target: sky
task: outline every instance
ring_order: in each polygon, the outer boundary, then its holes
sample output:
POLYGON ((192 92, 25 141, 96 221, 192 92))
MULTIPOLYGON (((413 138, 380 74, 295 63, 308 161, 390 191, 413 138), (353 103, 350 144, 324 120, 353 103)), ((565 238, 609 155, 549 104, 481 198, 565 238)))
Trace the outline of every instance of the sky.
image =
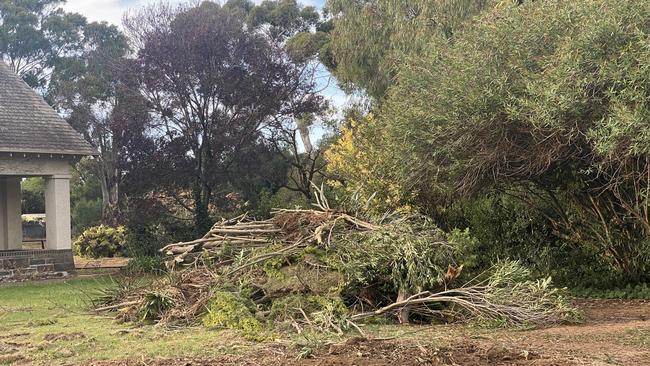
MULTIPOLYGON (((129 9, 139 8, 152 2, 148 0, 67 0, 67 4, 63 5, 66 10, 80 13, 86 16, 90 21, 106 21, 110 23, 117 24, 121 23, 122 14, 129 9)), ((321 8, 325 0, 304 0, 300 2, 306 5, 312 5, 321 8)), ((169 0, 173 3, 180 3, 186 1, 180 0, 169 0)), ((258 3, 262 0, 253 0, 258 3)))
MULTIPOLYGON (((130 10, 136 10, 156 0, 67 0, 67 2, 63 7, 66 11, 79 13, 83 15, 90 21, 105 21, 117 25, 121 25, 121 20, 124 13, 130 10)), ((344 92, 339 89, 333 79, 328 82, 328 77, 319 78, 321 84, 318 89, 325 89, 320 93, 331 102, 329 103, 340 110, 347 102, 348 98, 344 92)), ((326 0, 303 0, 299 1, 305 5, 311 5, 321 8, 326 0)), ((173 3, 179 3, 186 2, 185 0, 169 0, 173 3)), ((258 3, 262 0, 253 0, 258 3)), ((317 130, 313 132, 320 134, 317 130)))

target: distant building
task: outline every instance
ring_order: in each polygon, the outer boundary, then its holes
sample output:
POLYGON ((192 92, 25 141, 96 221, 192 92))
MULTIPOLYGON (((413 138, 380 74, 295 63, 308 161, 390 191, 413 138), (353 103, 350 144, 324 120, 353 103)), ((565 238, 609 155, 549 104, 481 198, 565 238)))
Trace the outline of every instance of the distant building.
POLYGON ((62 118, 12 70, 0 60, 0 270, 19 264, 30 266, 30 258, 39 258, 48 257, 59 268, 72 266, 70 203, 70 166, 82 157, 97 154, 92 146, 62 118), (46 221, 47 223, 45 248, 41 253, 34 250, 23 250, 22 245, 23 238, 21 220, 21 193, 20 182, 23 177, 42 176, 45 181, 46 221))

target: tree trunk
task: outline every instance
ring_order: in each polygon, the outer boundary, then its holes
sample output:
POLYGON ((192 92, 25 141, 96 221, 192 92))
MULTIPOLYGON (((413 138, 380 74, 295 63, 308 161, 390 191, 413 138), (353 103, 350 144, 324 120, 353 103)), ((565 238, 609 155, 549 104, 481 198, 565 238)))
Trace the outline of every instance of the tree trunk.
POLYGON ((115 163, 117 158, 115 152, 111 151, 99 156, 98 169, 100 180, 100 185, 102 193, 102 221, 107 224, 114 225, 117 217, 117 213, 119 202, 119 181, 120 183, 119 171, 115 163), (111 156, 107 159, 106 154, 111 156))
MULTIPOLYGON (((410 311, 410 307, 409 306, 405 306, 401 309, 400 309, 397 315, 399 323, 401 324, 409 324, 410 311)), ((400 288, 398 292, 397 302, 403 301, 407 300, 410 295, 409 295, 408 291, 407 291, 402 288, 400 288)))
POLYGON ((196 234, 202 235, 210 229, 211 225, 209 214, 209 206, 211 199, 211 188, 208 183, 208 179, 207 174, 208 170, 207 166, 210 158, 210 154, 207 145, 209 143, 208 138, 205 134, 203 137, 203 142, 199 147, 196 155, 198 159, 196 167, 197 169, 197 178, 194 187, 193 193, 195 205, 195 213, 194 217, 196 234))
POLYGON ((306 118, 298 120, 297 124, 299 133, 306 153, 310 158, 312 157, 313 147, 310 137, 309 127, 311 124, 311 120, 306 118))

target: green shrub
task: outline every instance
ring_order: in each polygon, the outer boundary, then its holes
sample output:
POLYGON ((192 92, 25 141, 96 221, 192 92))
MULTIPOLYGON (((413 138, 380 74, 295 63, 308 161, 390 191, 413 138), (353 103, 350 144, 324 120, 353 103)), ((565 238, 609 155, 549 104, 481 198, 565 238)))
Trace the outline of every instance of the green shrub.
POLYGON ((577 297, 583 298, 628 299, 650 299, 650 285, 643 283, 645 284, 628 285, 623 288, 612 287, 608 289, 596 288, 576 288, 571 290, 572 294, 577 297))
POLYGON ((524 202, 509 195, 509 191, 504 192, 492 192, 457 202, 440 216, 439 221, 445 223, 445 229, 452 231, 450 242, 464 242, 458 235, 464 232, 455 228, 469 228, 473 240, 460 245, 461 252, 459 257, 467 270, 481 271, 490 268, 494 263, 507 258, 518 261, 531 270, 536 277, 552 276, 556 284, 572 288, 598 287, 603 288, 621 285, 622 273, 613 270, 601 254, 592 248, 559 239, 555 234, 553 224, 548 216, 552 215, 552 211, 543 200, 524 202), (530 207, 531 202, 535 204, 537 210, 530 207))
POLYGON ((158 226, 142 224, 140 225, 129 225, 125 237, 125 250, 127 255, 132 258, 143 257, 153 257, 161 255, 159 251, 163 246, 172 242, 172 239, 167 236, 164 229, 158 226))
POLYGON ((84 231, 73 244, 74 249, 76 253, 81 256, 95 258, 120 256, 124 254, 125 235, 126 231, 124 227, 113 227, 102 225, 93 227, 84 231))
POLYGON ((101 199, 89 200, 83 198, 75 203, 71 213, 73 230, 75 233, 79 233, 88 228, 100 224, 102 217, 102 206, 103 204, 101 199))
POLYGON ((237 294, 232 292, 218 291, 212 297, 208 307, 208 312, 203 319, 203 324, 207 327, 217 327, 241 331, 243 336, 247 339, 251 340, 262 341, 268 339, 268 335, 265 335, 264 328, 261 322, 255 318, 250 308, 254 306, 250 301, 247 301, 237 294))
POLYGON ((174 300, 165 294, 156 292, 150 292, 145 295, 145 302, 140 310, 141 316, 142 321, 152 321, 159 320, 162 316, 166 310, 171 309, 174 305, 174 300))
POLYGON ((163 258, 160 256, 139 256, 131 259, 128 264, 124 269, 124 271, 130 274, 138 274, 149 273, 160 274, 165 272, 166 270, 165 264, 163 258))

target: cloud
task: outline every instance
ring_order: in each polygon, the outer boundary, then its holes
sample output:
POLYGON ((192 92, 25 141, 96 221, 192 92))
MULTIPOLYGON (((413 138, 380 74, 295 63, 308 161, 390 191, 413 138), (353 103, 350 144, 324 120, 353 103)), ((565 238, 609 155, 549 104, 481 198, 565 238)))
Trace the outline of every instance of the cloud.
MULTIPOLYGON (((131 9, 136 9, 145 6, 153 1, 148 0, 68 0, 63 7, 66 11, 75 12, 79 13, 85 16, 91 21, 105 21, 117 25, 121 24, 122 17, 125 12, 131 9)), ((306 5, 311 5, 319 7, 323 5, 325 0, 305 0, 301 2, 306 5)), ((181 3, 185 0, 172 0, 171 3, 181 3)), ((258 3, 263 0, 253 0, 258 3)))
POLYGON ((113 24, 120 25, 123 13, 131 7, 137 7, 141 1, 132 1, 108 0, 69 0, 63 7, 66 11, 79 13, 83 15, 91 21, 106 21, 113 24))

